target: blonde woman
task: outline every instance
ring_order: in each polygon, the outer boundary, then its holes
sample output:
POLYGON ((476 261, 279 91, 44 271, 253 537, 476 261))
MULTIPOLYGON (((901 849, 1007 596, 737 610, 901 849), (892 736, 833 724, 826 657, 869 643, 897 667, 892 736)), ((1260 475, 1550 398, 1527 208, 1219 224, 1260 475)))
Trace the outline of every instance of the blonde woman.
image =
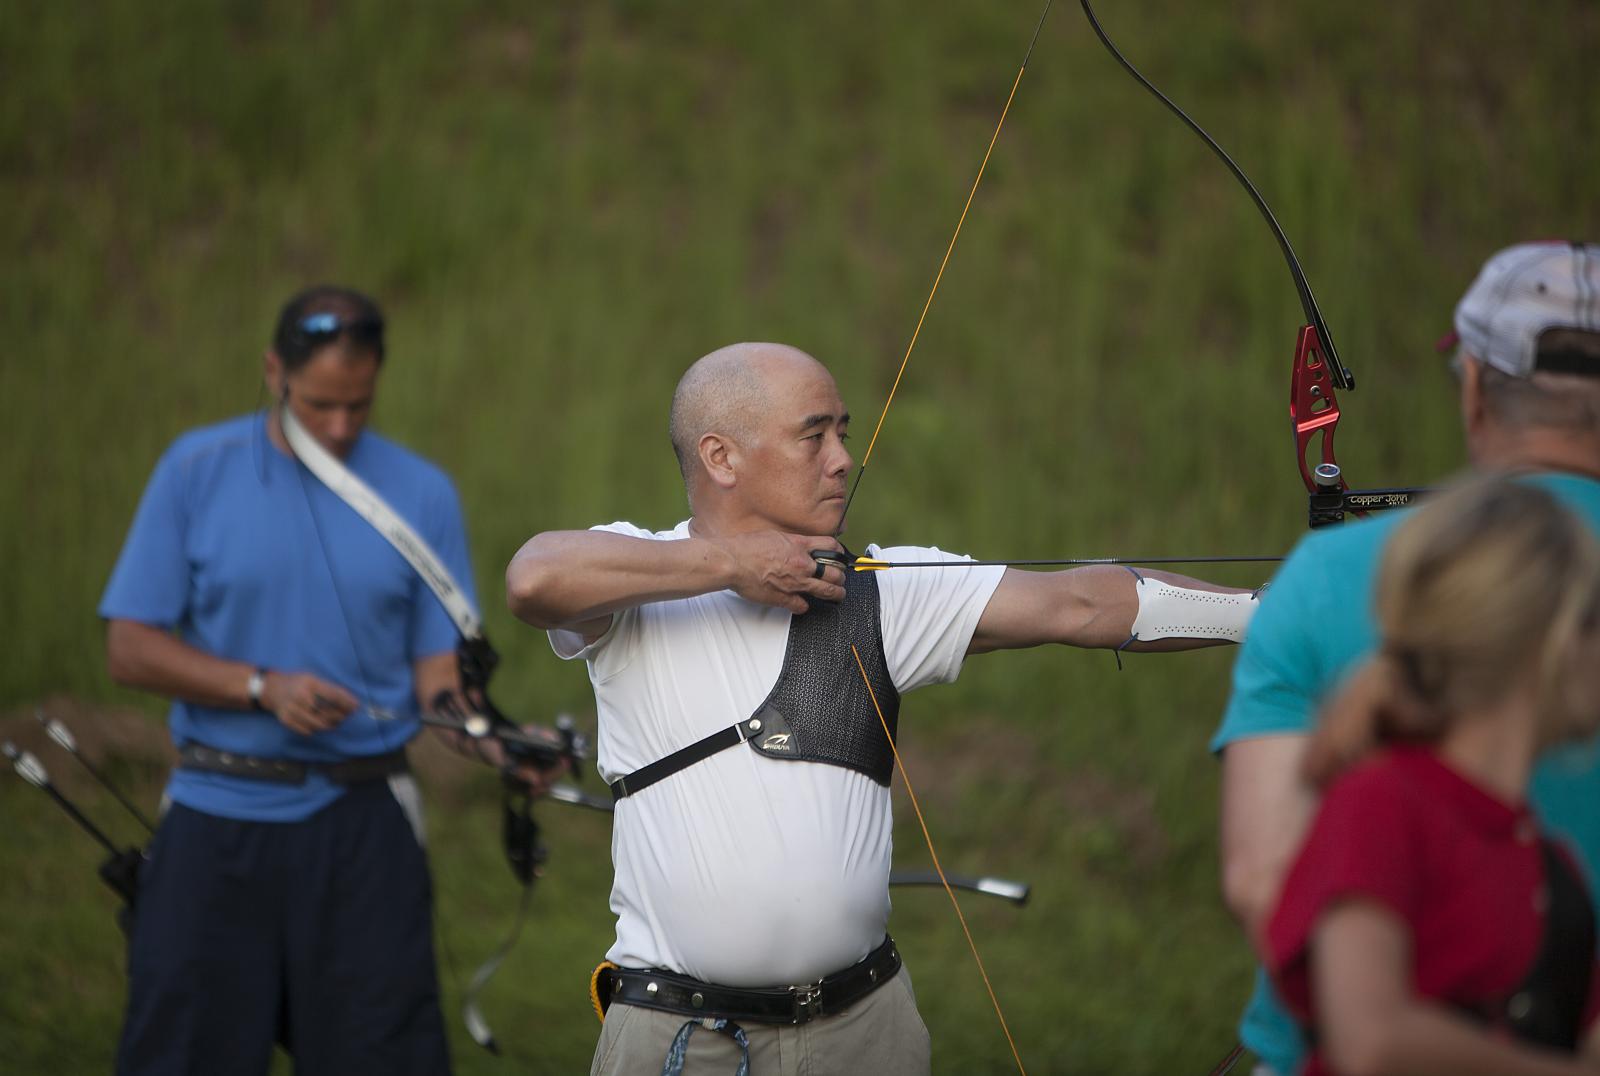
POLYGON ((1308 777, 1327 785, 1315 821, 1289 875, 1262 943, 1276 985, 1313 1045, 1303 1073, 1557 1074, 1600 1071, 1593 914, 1581 874, 1563 850, 1541 836, 1524 798, 1534 759, 1548 746, 1592 735, 1600 725, 1600 544, 1552 495, 1528 483, 1476 480, 1441 495, 1395 530, 1381 564, 1375 610, 1383 643, 1328 707, 1307 757, 1308 777))

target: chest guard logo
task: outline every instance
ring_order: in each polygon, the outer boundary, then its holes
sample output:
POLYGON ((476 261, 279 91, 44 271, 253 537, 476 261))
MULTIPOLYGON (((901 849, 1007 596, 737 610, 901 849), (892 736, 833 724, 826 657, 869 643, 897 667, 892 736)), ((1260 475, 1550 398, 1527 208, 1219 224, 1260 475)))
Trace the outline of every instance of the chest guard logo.
POLYGON ((882 642, 877 579, 872 572, 847 572, 845 600, 837 604, 814 601, 810 611, 791 620, 782 669, 770 693, 747 724, 760 730, 747 741, 760 755, 786 761, 810 761, 842 766, 864 774, 888 787, 893 769, 893 750, 882 725, 886 722, 892 735, 896 732, 900 698, 888 671, 882 642), (858 649, 871 684, 870 694, 851 655, 851 644, 858 649), (882 723, 873 704, 874 694, 883 713, 882 723))

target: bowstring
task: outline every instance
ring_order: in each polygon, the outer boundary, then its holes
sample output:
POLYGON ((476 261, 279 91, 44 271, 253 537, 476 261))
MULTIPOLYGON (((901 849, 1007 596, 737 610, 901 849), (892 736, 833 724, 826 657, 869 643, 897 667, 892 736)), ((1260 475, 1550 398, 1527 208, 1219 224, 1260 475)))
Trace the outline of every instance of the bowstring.
MULTIPOLYGON (((1046 0, 1037 22, 1027 50, 1012 85, 926 299, 884 405, 878 418, 835 529, 836 536, 841 533, 895 396, 907 368, 981 182, 1053 2, 1046 0)), ((1019 1073, 1026 1076, 1026 1070, 957 898, 946 877, 906 769, 855 647, 852 643, 851 649, 891 748, 896 766, 904 782, 939 878, 954 908, 1006 1038, 1019 1073)))
POLYGON ((885 403, 879 416, 842 511, 836 533, 842 533, 845 519, 860 485, 874 448, 920 335, 921 330, 940 285, 1002 129, 1053 1, 1046 0, 1025 56, 1014 80, 998 121, 990 139, 951 238, 940 264, 931 289, 922 309, 885 403))
POLYGON ((951 902, 998 1018, 1017 1067, 1022 1076, 1026 1076, 1026 1071, 995 991, 953 888, 948 880, 936 851, 912 784, 867 674, 856 646, 852 643, 850 648, 884 732, 929 850, 939 881, 951 902))

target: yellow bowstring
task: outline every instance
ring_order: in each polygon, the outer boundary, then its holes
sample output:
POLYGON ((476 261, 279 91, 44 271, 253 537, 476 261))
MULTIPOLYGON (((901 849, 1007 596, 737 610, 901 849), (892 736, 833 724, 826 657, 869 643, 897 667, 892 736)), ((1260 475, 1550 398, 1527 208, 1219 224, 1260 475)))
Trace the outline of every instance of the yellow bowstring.
POLYGON ((1007 1022, 955 893, 947 881, 910 779, 878 702, 856 646, 852 642, 851 650, 891 749, 896 766, 899 771, 931 855, 936 872, 954 908, 970 949, 974 957, 1018 1069, 1022 1076, 1027 1075, 1007 1022))
POLYGON ((991 138, 951 239, 940 265, 932 288, 922 310, 885 404, 879 418, 860 466, 863 473, 868 463, 875 444, 918 339, 922 327, 960 234, 961 230, 984 174, 986 167, 999 136, 1026 67, 1026 61, 1019 69, 999 120, 991 138))
MULTIPOLYGON (((1027 52, 1015 78, 939 268, 861 462, 844 512, 848 512, 900 384, 977 192, 1051 5, 1051 0, 1046 0, 1027 52)), ((1026 1076, 1026 1070, 955 893, 948 883, 905 767, 871 685, 856 647, 852 644, 851 649, 891 748, 896 766, 904 783, 939 878, 953 906, 1020 1073, 1026 1076)), ((853 566, 856 571, 882 570, 887 564, 861 556, 853 566)))

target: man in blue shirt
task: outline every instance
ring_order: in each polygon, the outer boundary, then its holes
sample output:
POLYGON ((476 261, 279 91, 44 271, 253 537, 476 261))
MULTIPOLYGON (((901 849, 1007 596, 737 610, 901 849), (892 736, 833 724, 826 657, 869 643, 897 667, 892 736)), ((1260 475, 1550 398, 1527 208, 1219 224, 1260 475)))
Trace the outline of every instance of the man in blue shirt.
MULTIPOLYGON (((1369 598, 1384 543, 1400 519, 1395 513, 1369 521, 1312 533, 1298 545, 1267 592, 1234 668, 1232 696, 1212 745, 1223 757, 1221 844, 1224 897, 1253 940, 1259 941, 1315 809, 1314 795, 1300 780, 1300 766, 1319 705, 1377 642, 1369 598)), ((1467 448, 1475 469, 1520 474, 1549 490, 1600 532, 1600 245, 1547 242, 1517 245, 1492 257, 1456 309, 1455 324, 1460 346, 1455 360, 1467 448)), ((1600 877, 1600 749, 1588 745, 1547 754, 1536 773, 1529 796, 1547 829, 1569 843, 1588 871, 1592 894, 1600 877)), ((1290 1076, 1305 1055, 1303 1036, 1262 974, 1258 973, 1255 991, 1240 1025, 1241 1041, 1258 1056, 1261 1076, 1290 1076)))
POLYGON ((172 698, 169 726, 181 759, 166 788, 164 816, 144 866, 130 941, 130 996, 117 1062, 119 1073, 267 1073, 274 1040, 291 1050, 298 1074, 449 1072, 432 943, 431 898, 416 787, 406 769, 404 746, 420 731, 420 703, 457 688, 456 627, 413 569, 379 533, 293 458, 278 418, 285 407, 316 440, 375 490, 426 539, 465 588, 473 581, 461 512, 451 481, 428 461, 365 429, 384 355, 382 314, 370 298, 348 289, 318 286, 293 297, 282 311, 264 369, 275 407, 181 435, 157 462, 98 611, 107 621, 108 670, 116 682, 172 698))

